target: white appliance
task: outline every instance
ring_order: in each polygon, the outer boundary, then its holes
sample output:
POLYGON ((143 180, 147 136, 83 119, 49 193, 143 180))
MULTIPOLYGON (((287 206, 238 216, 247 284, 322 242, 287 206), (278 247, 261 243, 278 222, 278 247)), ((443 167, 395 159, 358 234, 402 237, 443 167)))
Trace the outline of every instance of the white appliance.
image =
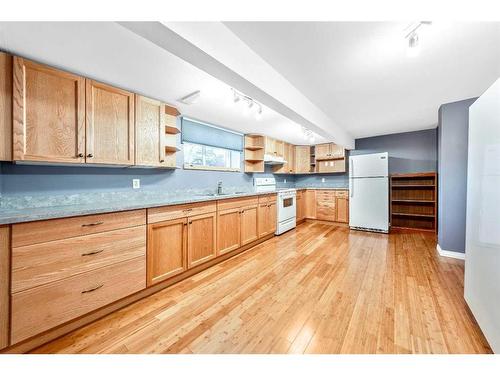
POLYGON ((279 235, 296 227, 296 189, 284 189, 276 190, 276 180, 273 178, 254 178, 254 186, 256 192, 268 192, 277 191, 277 219, 276 234, 279 235))
POLYGON ((349 224, 352 229, 389 233, 389 192, 388 169, 388 152, 381 153, 352 156, 349 157, 350 164, 349 171, 349 190, 350 194, 349 205, 349 224))
POLYGON ((269 154, 265 154, 264 157, 264 163, 270 165, 276 165, 283 164, 286 162, 283 157, 269 154))
POLYGON ((500 176, 500 78, 469 107, 469 118, 467 182, 466 231, 465 258, 465 278, 464 283, 465 299, 480 327, 492 349, 496 353, 500 353, 500 176))

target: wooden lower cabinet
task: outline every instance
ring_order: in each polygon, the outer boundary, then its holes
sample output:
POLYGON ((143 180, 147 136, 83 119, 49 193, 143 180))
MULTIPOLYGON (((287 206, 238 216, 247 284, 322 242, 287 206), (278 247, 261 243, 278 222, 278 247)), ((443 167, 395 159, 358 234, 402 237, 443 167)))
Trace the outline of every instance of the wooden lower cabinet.
POLYGON ((305 219, 305 208, 304 191, 299 191, 297 192, 296 201, 296 221, 299 222, 305 219))
POLYGON ((316 191, 314 190, 306 190, 304 193, 304 214, 305 218, 310 219, 316 219, 316 191))
POLYGON ((320 220, 331 221, 336 221, 336 215, 335 198, 334 198, 330 200, 324 200, 318 199, 316 203, 316 219, 320 220))
POLYGON ((8 346, 9 345, 9 341, 10 301, 9 283, 11 271, 10 262, 10 228, 7 226, 0 226, 0 350, 8 346))
POLYGON ((219 211, 217 215, 217 254, 221 255, 239 248, 241 245, 241 208, 237 207, 219 211))
POLYGON ((171 220, 148 225, 147 267, 147 285, 149 286, 181 273, 187 270, 187 218, 171 220))
POLYGON ((146 261, 144 256, 98 269, 82 274, 13 294, 11 299, 12 310, 11 345, 69 321, 141 290, 145 288, 146 261))
POLYGON ((241 246, 251 243, 259 238, 258 229, 258 208, 257 204, 252 206, 244 207, 241 211, 241 246))
POLYGON ((349 223, 349 203, 348 198, 338 197, 336 199, 336 221, 338 222, 345 223, 349 223))
POLYGON ((217 214, 215 212, 206 214, 194 216, 188 218, 188 237, 187 241, 188 251, 188 268, 191 268, 203 263, 216 257, 217 253, 216 238, 217 227, 216 222, 217 218, 217 214))
POLYGON ((276 201, 271 202, 263 203, 259 203, 258 222, 258 234, 259 238, 275 233, 277 224, 276 222, 277 218, 276 205, 276 201))

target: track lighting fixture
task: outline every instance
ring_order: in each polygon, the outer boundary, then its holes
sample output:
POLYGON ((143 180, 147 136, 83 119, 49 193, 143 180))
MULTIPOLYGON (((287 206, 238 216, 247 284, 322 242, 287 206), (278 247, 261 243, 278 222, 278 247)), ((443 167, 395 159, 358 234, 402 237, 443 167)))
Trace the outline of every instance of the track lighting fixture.
POLYGON ((252 98, 237 91, 233 88, 231 88, 233 95, 233 100, 235 104, 241 102, 243 106, 242 110, 244 115, 247 115, 255 109, 255 116, 257 120, 261 120, 263 110, 262 105, 256 101, 252 98))
POLYGON ((430 21, 420 21, 420 22, 409 24, 405 30, 406 36, 405 34, 405 39, 407 39, 408 44, 408 48, 407 52, 408 56, 413 57, 419 54, 420 48, 420 44, 418 30, 422 25, 430 25, 433 23, 430 21))

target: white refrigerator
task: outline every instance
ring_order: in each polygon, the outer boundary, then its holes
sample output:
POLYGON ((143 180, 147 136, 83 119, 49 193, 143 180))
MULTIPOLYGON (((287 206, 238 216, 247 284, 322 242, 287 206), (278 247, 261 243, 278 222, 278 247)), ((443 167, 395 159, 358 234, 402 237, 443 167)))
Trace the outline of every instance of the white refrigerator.
POLYGON ((389 233, 389 192, 388 169, 388 152, 381 153, 351 156, 349 158, 349 224, 352 229, 389 233))

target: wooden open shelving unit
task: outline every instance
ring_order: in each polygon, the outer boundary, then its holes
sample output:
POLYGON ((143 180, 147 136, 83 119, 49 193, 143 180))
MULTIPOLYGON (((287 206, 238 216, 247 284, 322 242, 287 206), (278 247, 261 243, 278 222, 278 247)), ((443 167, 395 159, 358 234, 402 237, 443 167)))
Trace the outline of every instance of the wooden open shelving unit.
POLYGON ((423 173, 399 174, 391 174, 391 228, 397 228, 412 229, 436 232, 437 228, 437 174, 433 172, 427 172, 423 173))
POLYGON ((245 135, 244 152, 244 172, 264 172, 265 167, 264 163, 265 143, 265 137, 261 135, 250 134, 245 135))
POLYGON ((176 168, 176 153, 181 150, 177 146, 177 135, 181 132, 177 125, 177 118, 180 114, 176 108, 166 105, 165 106, 165 131, 163 143, 165 155, 164 158, 164 167, 169 168, 176 168))

